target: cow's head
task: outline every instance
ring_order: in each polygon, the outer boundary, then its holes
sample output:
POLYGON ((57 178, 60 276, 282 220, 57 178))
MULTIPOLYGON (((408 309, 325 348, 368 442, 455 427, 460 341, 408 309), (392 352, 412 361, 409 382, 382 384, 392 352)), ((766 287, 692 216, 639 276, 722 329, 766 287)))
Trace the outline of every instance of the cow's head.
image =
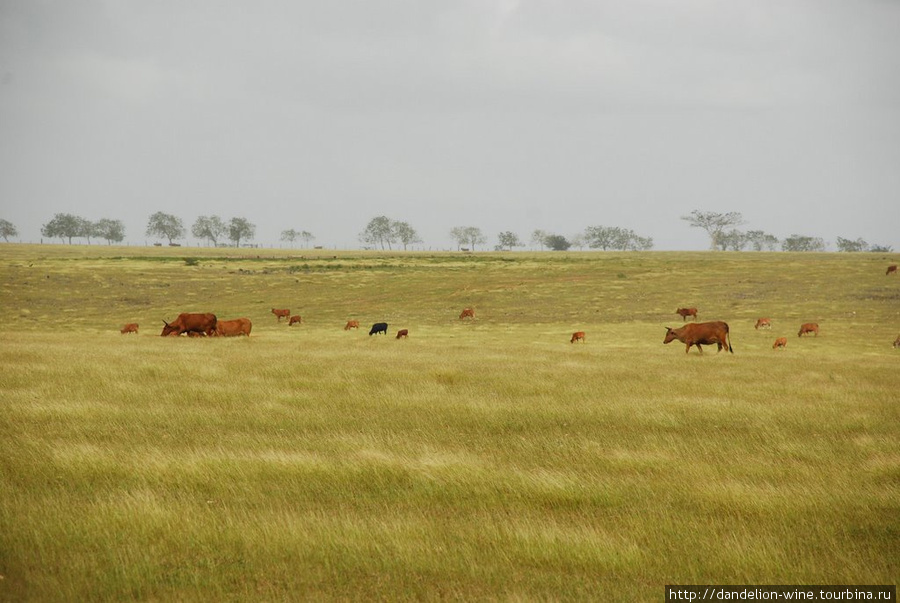
POLYGON ((676 330, 666 326, 666 334, 663 343, 667 344, 676 339, 677 339, 677 335, 676 330))
POLYGON ((161 336, 165 337, 173 334, 177 334, 177 327, 170 325, 167 321, 163 321, 165 325, 161 333, 161 336))

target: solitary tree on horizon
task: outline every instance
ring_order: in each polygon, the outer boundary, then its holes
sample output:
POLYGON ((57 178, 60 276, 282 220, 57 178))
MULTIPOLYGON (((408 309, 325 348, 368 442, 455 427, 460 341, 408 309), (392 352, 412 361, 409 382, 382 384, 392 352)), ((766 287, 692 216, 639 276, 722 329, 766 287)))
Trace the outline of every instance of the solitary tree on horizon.
POLYGON ((146 232, 146 236, 157 236, 167 238, 170 246, 175 239, 183 238, 185 231, 181 219, 173 215, 162 212, 157 212, 150 216, 146 232))

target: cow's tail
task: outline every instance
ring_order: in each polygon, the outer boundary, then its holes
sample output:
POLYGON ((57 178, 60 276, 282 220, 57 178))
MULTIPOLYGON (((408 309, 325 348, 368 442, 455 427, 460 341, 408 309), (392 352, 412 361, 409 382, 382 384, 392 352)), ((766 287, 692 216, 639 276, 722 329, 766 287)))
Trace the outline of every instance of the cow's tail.
POLYGON ((728 351, 733 354, 733 348, 731 344, 730 334, 730 330, 726 324, 726 341, 728 345, 728 351))

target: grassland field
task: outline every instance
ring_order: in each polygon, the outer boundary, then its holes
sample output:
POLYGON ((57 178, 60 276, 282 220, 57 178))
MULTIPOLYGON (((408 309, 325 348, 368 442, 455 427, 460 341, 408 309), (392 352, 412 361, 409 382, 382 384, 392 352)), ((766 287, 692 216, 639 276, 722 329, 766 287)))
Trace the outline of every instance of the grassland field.
POLYGON ((900 352, 890 345, 900 332, 900 277, 884 275, 900 254, 680 253, 412 253, 33 245, 0 246, 0 601, 568 600, 661 601, 665 584, 897 584, 900 567, 900 352), (682 343, 662 344, 666 326, 681 326, 681 306, 697 306, 700 320, 728 321, 735 354, 685 352, 682 343), (187 310, 253 320, 250 338, 161 338, 162 323, 187 310), (278 323, 270 308, 290 308, 304 324, 278 323), (801 322, 819 322, 819 337, 796 336, 801 322), (388 336, 368 336, 368 325, 389 322, 388 336), (141 324, 138 336, 118 333, 128 321, 141 324), (759 317, 772 318, 771 331, 753 329, 759 317), (476 309, 474 321, 457 319, 464 306, 476 309), (586 343, 568 343, 575 330, 586 331, 586 343), (789 338, 786 350, 771 349, 777 336, 789 338), (359 319, 360 331, 343 331, 348 319, 359 319), (401 327, 410 331, 407 341, 393 338, 401 327))

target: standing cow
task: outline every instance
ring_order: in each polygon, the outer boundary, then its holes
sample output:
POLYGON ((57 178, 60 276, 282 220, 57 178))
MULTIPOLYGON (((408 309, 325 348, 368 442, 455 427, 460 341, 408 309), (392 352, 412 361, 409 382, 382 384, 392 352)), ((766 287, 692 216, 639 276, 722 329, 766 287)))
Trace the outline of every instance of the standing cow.
POLYGON ((718 348, 717 352, 721 351, 723 347, 733 354, 733 349, 730 343, 729 327, 726 322, 716 321, 714 322, 696 323, 675 329, 666 326, 667 332, 663 343, 667 344, 676 339, 686 345, 687 354, 692 346, 696 346, 702 355, 701 345, 717 344, 718 348))
POLYGON ((138 330, 139 326, 138 323, 129 323, 124 325, 120 331, 121 334, 125 334, 130 333, 138 334, 138 330))
POLYGON ((585 336, 585 332, 581 331, 573 333, 569 343, 574 343, 577 341, 581 341, 582 343, 586 343, 585 336))
POLYGON ((676 313, 683 317, 683 321, 686 321, 687 317, 692 317, 695 321, 697 318, 697 308, 677 308, 676 313))
POLYGON ((771 322, 769 318, 761 318, 757 320, 754 328, 758 330, 760 328, 767 328, 767 329, 771 328, 771 322))
POLYGON ((889 275, 893 273, 897 273, 898 269, 898 265, 891 265, 887 267, 886 275, 889 275))
POLYGON ((211 313, 182 313, 171 323, 163 321, 165 325, 160 336, 179 335, 186 333, 190 336, 195 335, 200 336, 204 335, 208 336, 212 336, 215 332, 217 321, 216 315, 211 313))
POLYGON ((804 334, 813 333, 817 338, 819 330, 819 325, 816 323, 806 323, 802 324, 798 333, 798 338, 804 334))
POLYGON ((297 315, 295 315, 290 317, 289 322, 289 326, 291 326, 294 324, 302 324, 302 320, 301 316, 297 315))
POLYGON ((233 336, 249 336, 252 328, 252 322, 247 318, 239 318, 231 320, 221 320, 217 321, 215 333, 216 336, 232 337, 233 336))
POLYGON ((358 330, 359 328, 359 324, 358 320, 349 320, 346 324, 344 328, 344 330, 356 329, 358 330))
POLYGON ((277 318, 278 322, 280 322, 282 318, 290 318, 290 309, 278 309, 272 308, 271 311, 277 318))
POLYGON ((465 308, 461 313, 459 317, 460 321, 461 320, 465 318, 474 318, 475 314, 473 309, 471 308, 465 308))
POLYGON ((785 348, 788 342, 786 337, 780 337, 775 340, 775 341, 773 345, 773 349, 785 348))
POLYGON ((407 338, 408 338, 408 329, 402 329, 400 330, 399 330, 396 336, 396 339, 407 338))
POLYGON ((898 336, 893 343, 893 347, 896 348, 900 348, 900 335, 898 335, 898 336))
POLYGON ((380 333, 385 335, 387 334, 388 324, 384 322, 374 323, 370 330, 369 335, 377 334, 380 333))

